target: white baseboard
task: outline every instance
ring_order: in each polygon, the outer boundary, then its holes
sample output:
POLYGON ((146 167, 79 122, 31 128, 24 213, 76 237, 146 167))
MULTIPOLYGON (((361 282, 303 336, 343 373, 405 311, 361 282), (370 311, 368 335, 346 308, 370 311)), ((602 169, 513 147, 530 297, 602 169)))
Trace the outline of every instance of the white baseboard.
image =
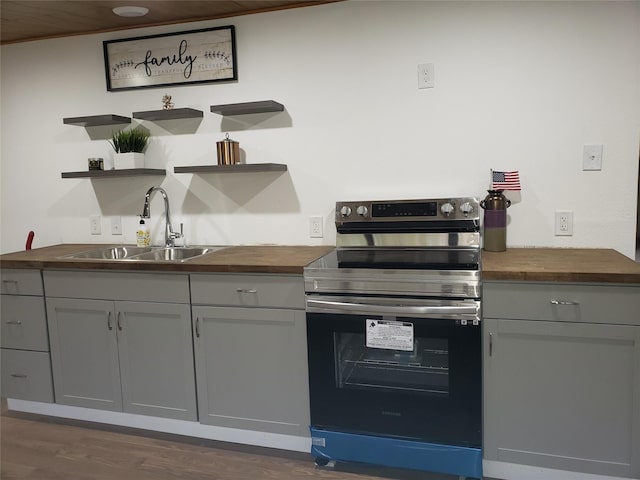
POLYGON ((637 478, 629 478, 608 476, 574 472, 516 464, 487 460, 483 460, 483 476, 503 480, 640 480, 637 478))
POLYGON ((200 423, 119 412, 107 411, 55 404, 12 399, 7 399, 7 405, 9 410, 80 420, 140 429, 234 443, 308 453, 311 448, 311 437, 301 437, 290 435, 278 434, 205 425, 200 423))

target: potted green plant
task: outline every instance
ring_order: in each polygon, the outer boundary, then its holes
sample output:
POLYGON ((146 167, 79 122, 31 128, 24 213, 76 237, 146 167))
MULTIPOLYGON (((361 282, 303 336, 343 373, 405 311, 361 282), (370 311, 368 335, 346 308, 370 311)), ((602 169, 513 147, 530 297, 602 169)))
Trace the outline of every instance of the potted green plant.
POLYGON ((111 140, 109 142, 116 152, 113 157, 115 169, 144 168, 144 152, 149 140, 149 132, 136 128, 128 130, 122 130, 113 133, 111 140))

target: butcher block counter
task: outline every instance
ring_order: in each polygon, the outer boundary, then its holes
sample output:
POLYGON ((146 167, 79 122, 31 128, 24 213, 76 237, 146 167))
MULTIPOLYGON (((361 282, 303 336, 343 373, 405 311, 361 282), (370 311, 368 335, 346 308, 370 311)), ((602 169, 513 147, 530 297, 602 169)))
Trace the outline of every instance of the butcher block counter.
POLYGON ((482 280, 487 281, 527 281, 560 282, 617 283, 640 284, 640 264, 612 249, 538 248, 509 248, 503 252, 482 252, 482 280))
MULTIPOLYGON (((272 245, 250 246, 231 246, 182 262, 102 260, 59 258, 71 254, 110 246, 106 244, 62 244, 53 246, 0 255, 0 268, 56 268, 118 270, 212 273, 216 272, 294 274, 303 274, 303 267, 332 250, 334 246, 280 246, 272 245)), ((482 278, 486 281, 524 281, 622 283, 640 284, 640 264, 612 249, 534 248, 509 248, 504 252, 482 252, 482 278)))
POLYGON ((169 261, 99 260, 59 258, 89 250, 110 247, 106 244, 62 244, 53 246, 11 253, 0 256, 0 268, 51 268, 117 270, 190 272, 203 273, 230 272, 243 273, 302 274, 304 266, 332 250, 333 246, 230 246, 183 262, 169 261))

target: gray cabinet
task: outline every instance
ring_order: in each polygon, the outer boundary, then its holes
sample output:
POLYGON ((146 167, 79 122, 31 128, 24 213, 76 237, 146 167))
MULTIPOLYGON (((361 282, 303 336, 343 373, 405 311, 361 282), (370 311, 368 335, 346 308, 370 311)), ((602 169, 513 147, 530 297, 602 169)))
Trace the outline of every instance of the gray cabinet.
POLYGON ((634 286, 486 282, 484 286, 484 456, 487 460, 601 475, 636 478, 640 477, 640 315, 640 287, 634 286))
POLYGON ((47 293, 51 289, 58 297, 47 297, 47 311, 51 339, 54 382, 57 402, 70 405, 187 420, 197 420, 197 415, 190 312, 188 301, 188 279, 186 275, 133 274, 111 273, 46 271, 44 276, 47 293), (162 297, 179 301, 184 303, 164 303, 157 300, 162 297), (110 300, 70 297, 99 296, 110 300), (137 281, 145 287, 134 288, 137 281), (143 301, 130 301, 133 297, 143 301))
POLYGON ((304 299, 302 278, 294 276, 264 275, 192 275, 192 308, 200 422, 211 425, 308 437, 309 409, 305 312, 301 307, 304 299), (211 306, 223 304, 228 306, 211 306))
POLYGON ((47 310, 51 340, 51 350, 56 402, 62 404, 116 411, 122 411, 122 399, 115 327, 115 312, 113 302, 108 301, 55 298, 47 298, 47 310))
POLYGON ((190 311, 189 305, 179 304, 153 304, 138 302, 116 302, 117 332, 123 402, 125 412, 197 421, 196 395, 190 311))
POLYGON ((2 395, 9 398, 45 402, 54 402, 47 324, 44 303, 42 278, 40 270, 20 269, 3 269, 0 273, 0 281, 2 296, 0 304, 1 376, 1 387, 2 395))

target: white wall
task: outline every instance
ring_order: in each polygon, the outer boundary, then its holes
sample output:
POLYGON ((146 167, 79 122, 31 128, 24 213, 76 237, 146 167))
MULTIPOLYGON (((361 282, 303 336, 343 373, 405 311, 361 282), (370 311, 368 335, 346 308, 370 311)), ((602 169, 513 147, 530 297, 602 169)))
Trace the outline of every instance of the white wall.
MULTIPOLYGON (((490 169, 520 169, 523 190, 509 210, 508 246, 612 247, 631 257, 634 253, 640 119, 640 2, 493 2, 349 1, 342 3, 212 21, 6 45, 1 47, 2 207, 1 252, 22 250, 28 230, 36 230, 34 247, 71 242, 133 243, 135 226, 147 188, 160 183, 170 195, 174 223, 184 222, 189 242, 196 244, 333 244, 335 237, 332 213, 337 200, 415 198, 463 195, 485 196, 490 169), (151 89, 109 93, 105 88, 102 40, 235 24, 236 28, 239 81, 231 83, 151 89), (203 121, 142 123, 155 134, 147 153, 150 167, 167 168, 168 176, 97 180, 60 178, 60 172, 85 170, 87 157, 112 155, 105 139, 111 132, 64 125, 62 118, 110 113, 131 116, 132 112, 160 109, 163 93, 172 94, 177 107, 192 107, 205 111, 203 121), (173 166, 215 164, 215 143, 228 131, 239 141, 249 163, 275 162, 289 165, 287 174, 174 175, 173 166), (209 113, 209 105, 267 99, 283 102, 287 111, 256 123, 256 116, 225 118, 209 113), (604 164, 602 172, 581 171, 583 144, 604 144, 604 164), (571 237, 554 237, 553 220, 555 210, 573 210, 575 234, 571 237), (435 63, 436 88, 417 90, 417 64, 435 63), (309 239, 308 216, 325 216, 325 239, 309 239), (89 235, 89 215, 102 215, 102 236, 89 235), (109 218, 122 216, 125 236, 111 236, 109 218)), ((159 196, 152 204, 152 223, 155 239, 160 242, 162 205, 159 196)))

